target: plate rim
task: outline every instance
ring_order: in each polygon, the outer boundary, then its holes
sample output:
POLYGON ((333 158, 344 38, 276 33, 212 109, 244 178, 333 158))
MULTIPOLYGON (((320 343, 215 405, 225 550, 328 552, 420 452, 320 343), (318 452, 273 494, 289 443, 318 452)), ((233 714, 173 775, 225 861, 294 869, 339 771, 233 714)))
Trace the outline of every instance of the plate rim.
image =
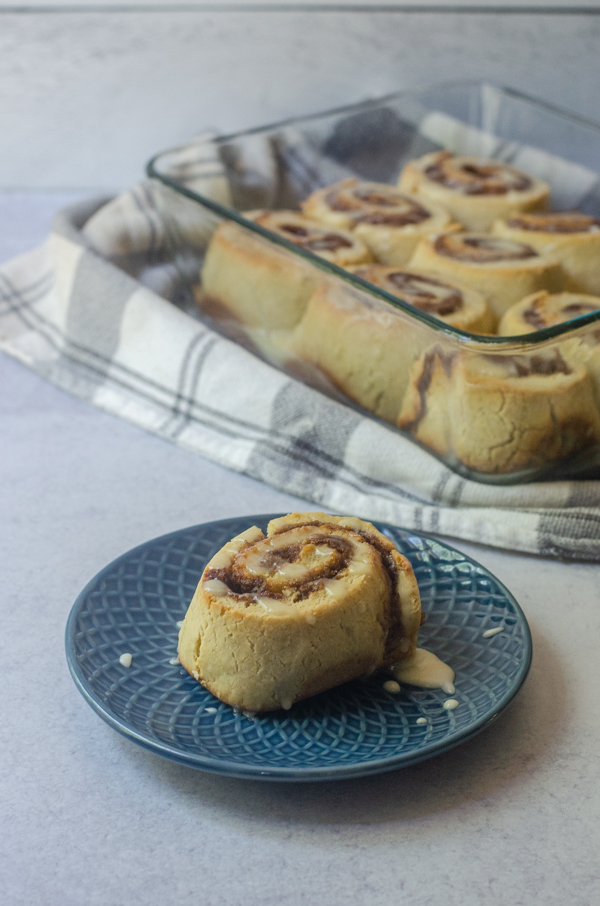
POLYGON ((237 522, 241 519, 269 521, 287 514, 279 513, 259 513, 246 516, 237 516, 200 523, 154 537, 126 551, 108 563, 90 579, 78 595, 70 611, 65 628, 65 651, 69 671, 77 689, 93 710, 110 726, 126 738, 153 753, 188 767, 219 775, 243 779, 288 782, 312 782, 351 779, 402 769, 446 752, 471 739, 489 726, 512 702, 522 687, 530 671, 533 654, 531 631, 525 613, 513 595, 493 573, 473 558, 438 537, 422 531, 409 529, 379 520, 371 521, 377 529, 390 529, 440 544, 448 550, 457 553, 466 561, 484 571, 497 585, 513 606, 524 631, 524 656, 515 680, 496 705, 466 727, 410 753, 390 755, 372 762, 306 768, 273 766, 264 769, 258 765, 244 765, 213 756, 187 753, 175 747, 151 738, 132 728, 96 698, 88 686, 77 662, 74 641, 75 636, 74 627, 80 611, 90 592, 116 565, 152 544, 163 541, 188 532, 237 522))

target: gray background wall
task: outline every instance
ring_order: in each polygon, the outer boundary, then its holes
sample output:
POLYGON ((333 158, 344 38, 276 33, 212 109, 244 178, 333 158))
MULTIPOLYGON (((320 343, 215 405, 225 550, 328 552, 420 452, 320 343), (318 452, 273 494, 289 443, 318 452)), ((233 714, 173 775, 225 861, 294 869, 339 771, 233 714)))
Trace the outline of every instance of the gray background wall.
POLYGON ((550 9, 533 0, 526 8, 515 0, 500 8, 465 2, 460 10, 445 3, 422 0, 409 8, 393 2, 384 6, 372 2, 337 4, 252 2, 148 6, 137 0, 119 8, 106 3, 41 3, 34 7, 12 6, 0 0, 0 188, 118 188, 138 179, 147 158, 155 151, 184 141, 207 128, 234 130, 297 114, 309 113, 407 87, 463 78, 480 78, 517 87, 600 121, 600 0, 579 8, 563 0, 550 9))

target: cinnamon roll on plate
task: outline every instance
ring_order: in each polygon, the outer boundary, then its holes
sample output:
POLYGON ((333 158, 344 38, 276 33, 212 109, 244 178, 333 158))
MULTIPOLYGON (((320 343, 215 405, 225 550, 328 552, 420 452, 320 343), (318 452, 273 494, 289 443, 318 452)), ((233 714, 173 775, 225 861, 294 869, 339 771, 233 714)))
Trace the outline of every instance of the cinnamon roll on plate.
MULTIPOLYGON (((304 316, 293 333, 288 349, 296 358, 315 367, 337 391, 384 420, 395 425, 415 359, 429 343, 430 328, 417 322, 408 315, 389 304, 332 281, 323 281, 311 297, 304 316)), ((403 271, 379 265, 372 265, 366 268, 354 268, 357 274, 449 324, 468 330, 484 330, 492 325, 492 316, 485 300, 479 293, 462 287, 445 283, 432 274, 403 271)))
POLYGON ((222 701, 246 711, 266 711, 291 707, 293 703, 383 667, 404 661, 414 655, 420 622, 420 595, 410 562, 372 524, 353 517, 334 517, 320 512, 290 515, 270 521, 266 535, 254 526, 225 545, 206 566, 179 633, 179 659, 187 671, 222 701))
POLYGON ((303 213, 316 220, 341 228, 351 230, 364 241, 378 261, 386 264, 402 266, 408 261, 420 238, 425 235, 442 232, 451 227, 451 218, 447 211, 440 207, 402 193, 396 188, 387 184, 372 182, 359 182, 355 179, 348 179, 312 193, 302 204, 303 213))
MULTIPOLYGON (((202 288, 196 294, 197 302, 203 310, 219 319, 233 318, 248 327, 270 329, 291 328, 300 320, 311 294, 321 278, 314 266, 231 221, 225 221, 216 229, 208 248, 202 272, 202 288)), ((372 262, 372 254, 360 239, 348 231, 323 225, 293 211, 255 211, 244 214, 247 218, 336 265, 343 267, 372 262)))
POLYGON ((600 443, 600 417, 595 405, 591 378, 586 368, 557 349, 543 350, 535 354, 483 354, 447 352, 436 346, 422 355, 413 372, 398 422, 399 427, 410 432, 414 437, 443 458, 457 461, 472 470, 490 474, 508 474, 562 460, 600 443))
POLYGON ((550 189, 548 185, 509 165, 497 160, 457 155, 449 151, 439 151, 407 163, 401 173, 398 184, 400 190, 417 196, 427 202, 440 205, 469 230, 482 231, 488 230, 496 219, 506 217, 515 212, 547 209, 549 202, 550 189))
POLYGON ((562 287, 562 275, 560 267, 553 258, 535 251, 530 245, 484 233, 447 233, 421 241, 409 263, 410 268, 418 268, 435 272, 451 280, 459 281, 481 292, 486 298, 497 317, 501 317, 510 306, 532 292, 542 289, 558 292, 562 287))
POLYGON ((492 233, 498 236, 526 243, 542 254, 551 256, 560 263, 564 278, 564 288, 570 291, 595 295, 600 295, 600 220, 594 217, 576 212, 559 212, 516 214, 505 220, 498 220, 493 224, 492 233))

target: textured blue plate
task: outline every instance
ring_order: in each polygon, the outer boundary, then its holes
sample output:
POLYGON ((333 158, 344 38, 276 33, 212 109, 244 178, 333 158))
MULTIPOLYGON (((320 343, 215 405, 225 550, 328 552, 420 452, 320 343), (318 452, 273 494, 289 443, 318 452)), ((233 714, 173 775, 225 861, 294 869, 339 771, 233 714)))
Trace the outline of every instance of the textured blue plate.
POLYGON ((383 524, 377 525, 411 561, 419 584, 426 621, 420 632, 419 645, 433 651, 455 669, 457 710, 444 711, 445 693, 404 686, 400 695, 383 690, 384 675, 355 681, 295 705, 290 711, 250 717, 218 701, 176 664, 169 663, 177 655, 177 624, 184 616, 206 562, 228 540, 254 523, 264 529, 272 516, 261 515, 223 520, 178 531, 141 545, 112 562, 91 581, 76 600, 66 627, 66 656, 74 681, 90 705, 116 730, 155 753, 196 768, 237 777, 293 781, 331 780, 373 774, 413 764, 453 747, 478 733, 508 705, 526 678, 533 655, 529 627, 518 604, 504 586, 480 565, 442 542, 383 524), (130 669, 121 665, 118 658, 126 651, 134 656, 130 669), (504 631, 491 638, 482 638, 485 630, 502 626, 504 631))

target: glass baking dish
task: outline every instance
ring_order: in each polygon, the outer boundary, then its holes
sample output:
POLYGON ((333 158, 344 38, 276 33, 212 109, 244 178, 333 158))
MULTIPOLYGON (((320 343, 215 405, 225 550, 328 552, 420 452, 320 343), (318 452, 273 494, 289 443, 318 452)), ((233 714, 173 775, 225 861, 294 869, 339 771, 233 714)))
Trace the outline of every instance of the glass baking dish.
POLYGON ((463 82, 401 93, 328 112, 217 138, 207 138, 157 155, 147 165, 169 249, 179 277, 174 302, 272 363, 323 392, 400 430, 463 476, 485 482, 510 484, 535 480, 596 476, 600 471, 600 309, 518 336, 478 335, 450 325, 379 287, 243 214, 252 210, 299 211, 301 201, 317 190, 348 178, 394 184, 407 161, 441 149, 507 161, 550 185, 553 211, 578 210, 600 219, 600 125, 513 90, 480 83, 463 82))

